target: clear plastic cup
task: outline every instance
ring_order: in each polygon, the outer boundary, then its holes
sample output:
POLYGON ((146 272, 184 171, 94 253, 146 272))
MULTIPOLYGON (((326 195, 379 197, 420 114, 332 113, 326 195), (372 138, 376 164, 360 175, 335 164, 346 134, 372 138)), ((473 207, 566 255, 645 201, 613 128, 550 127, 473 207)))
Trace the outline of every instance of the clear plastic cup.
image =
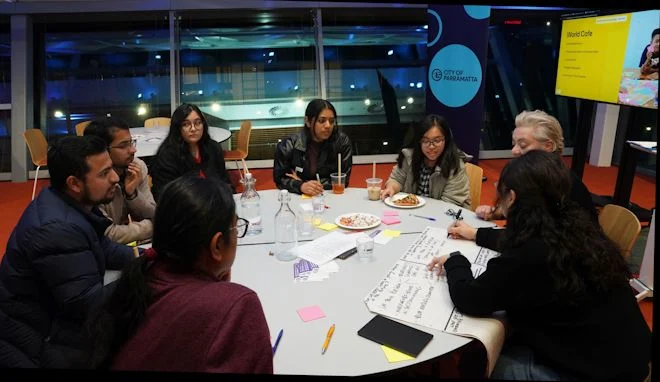
POLYGON ((341 176, 338 175, 338 173, 333 173, 329 176, 331 177, 332 190, 334 194, 343 194, 345 185, 346 175, 345 173, 341 173, 341 176))
POLYGON ((313 222, 313 226, 317 226, 321 224, 322 218, 325 211, 325 202, 323 193, 316 195, 312 198, 313 211, 314 213, 313 222))
POLYGON ((312 234, 314 229, 314 212, 313 208, 311 204, 303 205, 301 203, 301 210, 299 214, 298 224, 299 236, 308 236, 312 234))
POLYGON ((376 201, 380 200, 380 193, 382 185, 382 179, 380 178, 369 178, 366 180, 367 184, 368 200, 376 201))
POLYGON ((374 240, 370 236, 364 235, 356 238, 356 246, 359 259, 362 262, 370 262, 373 260, 374 240))

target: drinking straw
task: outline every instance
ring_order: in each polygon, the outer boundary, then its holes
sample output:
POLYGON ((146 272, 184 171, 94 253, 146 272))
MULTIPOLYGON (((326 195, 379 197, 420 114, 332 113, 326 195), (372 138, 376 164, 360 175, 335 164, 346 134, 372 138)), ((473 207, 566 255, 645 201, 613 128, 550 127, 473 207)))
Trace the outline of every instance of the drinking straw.
MULTIPOLYGON (((249 173, 249 171, 247 167, 246 163, 244 159, 241 159, 242 163, 243 163, 244 169, 245 174, 249 173)), ((239 171, 240 173, 240 170, 239 171)))
POLYGON ((341 180, 341 153, 338 153, 338 179, 341 180))
POLYGON ((376 165, 375 161, 373 161, 372 172, 372 178, 375 178, 376 176, 376 165))

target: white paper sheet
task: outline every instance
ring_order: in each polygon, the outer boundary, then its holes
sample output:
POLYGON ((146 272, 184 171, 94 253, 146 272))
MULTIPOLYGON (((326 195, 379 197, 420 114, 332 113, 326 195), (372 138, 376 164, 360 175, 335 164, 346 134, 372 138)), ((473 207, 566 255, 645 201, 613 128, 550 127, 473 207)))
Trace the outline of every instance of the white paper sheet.
POLYGON ((371 312, 443 331, 448 333, 476 338, 484 344, 488 355, 488 370, 489 376, 500 352, 505 338, 505 330, 501 315, 497 315, 492 318, 481 318, 466 316, 456 310, 450 297, 448 287, 444 273, 437 274, 427 270, 426 266, 434 256, 438 256, 458 250, 473 264, 471 268, 475 278, 485 270, 487 262, 492 258, 500 255, 496 252, 462 240, 448 239, 446 229, 427 227, 370 293, 363 300, 371 312))
POLYGON ((339 231, 332 232, 292 249, 292 253, 301 258, 309 261, 320 266, 332 260, 341 254, 356 247, 356 238, 366 235, 364 233, 350 234, 345 234, 339 231))

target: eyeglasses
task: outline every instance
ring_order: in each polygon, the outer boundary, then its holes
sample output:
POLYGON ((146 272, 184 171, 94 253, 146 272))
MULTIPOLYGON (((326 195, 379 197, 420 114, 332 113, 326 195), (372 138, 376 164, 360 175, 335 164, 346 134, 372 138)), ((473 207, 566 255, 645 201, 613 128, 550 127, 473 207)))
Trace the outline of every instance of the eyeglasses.
POLYGON ((431 145, 436 146, 438 146, 446 141, 444 137, 442 138, 436 138, 432 140, 424 139, 421 140, 421 145, 426 147, 430 147, 431 145))
POLYGON ((248 226, 249 226, 249 221, 243 218, 239 217, 235 226, 231 227, 230 230, 232 230, 236 229, 237 233, 237 237, 240 238, 244 237, 246 235, 248 226))
POLYGON ((129 141, 124 141, 114 146, 109 146, 108 148, 122 149, 126 149, 137 146, 137 139, 134 138, 129 141))
POLYGON ((184 120, 182 123, 181 127, 186 130, 191 130, 193 126, 197 129, 202 129, 204 125, 203 121, 200 119, 196 119, 194 122, 189 120, 184 120))

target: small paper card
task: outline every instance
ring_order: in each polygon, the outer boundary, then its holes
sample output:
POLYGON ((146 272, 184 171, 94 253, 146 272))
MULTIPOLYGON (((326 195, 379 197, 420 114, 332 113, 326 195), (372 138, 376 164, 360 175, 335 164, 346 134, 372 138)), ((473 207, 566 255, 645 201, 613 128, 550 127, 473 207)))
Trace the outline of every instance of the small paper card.
POLYGON ((401 222, 397 217, 393 216, 386 216, 381 219, 381 221, 382 223, 388 225, 396 224, 401 222))
POLYGON ((311 199, 312 197, 312 196, 305 194, 303 194, 301 195, 302 199, 311 199))
POLYGON ((391 363, 409 360, 411 360, 415 358, 383 345, 381 345, 381 349, 382 349, 389 363, 390 362, 391 363))
POLYGON ((324 313, 319 306, 311 306, 299 309, 298 308, 297 312, 301 319, 306 322, 325 317, 324 313))
POLYGON ((319 224, 318 228, 328 231, 332 230, 338 227, 333 223, 324 223, 320 225, 319 224))
POLYGON ((300 203, 300 207, 302 211, 313 211, 313 207, 311 203, 300 203))
POLYGON ((388 237, 394 238, 395 237, 399 237, 401 232, 402 231, 395 230, 391 230, 387 229, 382 232, 382 234, 388 237))
POLYGON ((398 212, 393 210, 386 210, 383 212, 383 216, 399 216, 398 212))
POLYGON ((387 244, 392 238, 392 237, 387 236, 383 233, 385 232, 381 232, 375 236, 374 239, 374 243, 378 244, 383 245, 387 244))

